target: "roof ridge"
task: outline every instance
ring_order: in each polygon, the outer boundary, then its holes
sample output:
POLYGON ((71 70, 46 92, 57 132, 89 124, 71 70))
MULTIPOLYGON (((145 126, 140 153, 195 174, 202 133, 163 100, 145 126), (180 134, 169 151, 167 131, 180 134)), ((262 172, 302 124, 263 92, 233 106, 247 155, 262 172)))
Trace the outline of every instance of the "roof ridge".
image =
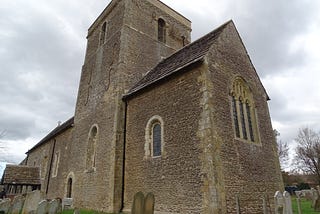
POLYGON ((234 22, 231 20, 229 20, 212 31, 203 36, 191 43, 183 47, 162 60, 155 66, 151 69, 132 87, 130 89, 123 97, 125 99, 136 93, 146 87, 151 85, 160 80, 180 70, 191 63, 197 61, 205 55, 208 51, 215 40, 220 34, 227 25, 234 22))

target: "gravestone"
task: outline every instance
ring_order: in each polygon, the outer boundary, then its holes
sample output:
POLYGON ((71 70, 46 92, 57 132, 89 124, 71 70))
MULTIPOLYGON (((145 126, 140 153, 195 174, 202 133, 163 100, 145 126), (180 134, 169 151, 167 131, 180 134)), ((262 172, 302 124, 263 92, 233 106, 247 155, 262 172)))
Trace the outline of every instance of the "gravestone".
POLYGON ((275 206, 275 213, 278 214, 282 214, 284 210, 284 201, 283 196, 280 191, 277 191, 274 196, 275 206))
POLYGON ((286 191, 285 190, 283 194, 284 202, 284 214, 293 214, 292 208, 291 197, 290 193, 286 191))
POLYGON ((153 193, 148 193, 145 198, 144 207, 144 214, 154 214, 154 208, 155 198, 153 193))
POLYGON ((62 201, 62 209, 64 210, 71 209, 73 206, 73 199, 71 198, 63 198, 62 201))
POLYGON ((11 205, 11 200, 8 198, 4 199, 0 202, 0 214, 1 212, 4 213, 8 213, 9 210, 11 205))
POLYGON ((22 213, 24 214, 28 214, 32 212, 36 212, 38 205, 41 200, 41 194, 40 190, 35 190, 37 191, 34 191, 27 193, 23 208, 22 213))
POLYGON ((53 214, 60 213, 62 210, 61 199, 57 198, 58 199, 54 199, 49 202, 48 208, 48 212, 49 214, 53 214))
POLYGON ((25 201, 25 197, 23 195, 19 195, 17 196, 13 199, 11 207, 9 211, 12 214, 20 214, 20 212, 21 212, 25 201))
POLYGON ((144 194, 141 192, 139 192, 134 195, 134 200, 132 206, 131 214, 144 214, 144 207, 145 201, 144 194))
POLYGON ((41 200, 43 201, 39 202, 36 212, 36 214, 47 214, 48 212, 48 201, 46 200, 41 200))

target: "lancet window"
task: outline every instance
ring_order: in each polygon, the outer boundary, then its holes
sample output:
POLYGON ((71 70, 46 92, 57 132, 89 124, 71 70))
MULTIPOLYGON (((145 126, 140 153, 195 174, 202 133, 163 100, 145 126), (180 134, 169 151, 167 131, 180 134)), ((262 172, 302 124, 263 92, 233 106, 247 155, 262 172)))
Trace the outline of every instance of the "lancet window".
POLYGON ((249 142, 258 142, 258 135, 257 120, 255 112, 255 107, 252 93, 248 85, 242 78, 239 77, 234 80, 231 92, 231 102, 233 122, 235 137, 242 139, 249 142))

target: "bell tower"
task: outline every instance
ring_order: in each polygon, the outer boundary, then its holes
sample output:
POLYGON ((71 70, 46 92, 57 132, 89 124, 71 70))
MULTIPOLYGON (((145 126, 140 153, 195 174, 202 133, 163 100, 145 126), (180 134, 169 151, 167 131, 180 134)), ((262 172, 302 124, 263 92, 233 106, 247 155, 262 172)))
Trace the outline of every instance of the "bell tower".
POLYGON ((125 107, 122 97, 134 84, 142 78, 145 73, 166 57, 190 42, 191 22, 168 6, 157 0, 112 0, 89 28, 87 38, 87 46, 84 64, 82 70, 75 112, 73 139, 71 145, 71 151, 77 151, 70 158, 71 162, 69 171, 74 173, 74 200, 75 206, 91 209, 99 209, 109 212, 119 212, 122 207, 124 135, 125 107))

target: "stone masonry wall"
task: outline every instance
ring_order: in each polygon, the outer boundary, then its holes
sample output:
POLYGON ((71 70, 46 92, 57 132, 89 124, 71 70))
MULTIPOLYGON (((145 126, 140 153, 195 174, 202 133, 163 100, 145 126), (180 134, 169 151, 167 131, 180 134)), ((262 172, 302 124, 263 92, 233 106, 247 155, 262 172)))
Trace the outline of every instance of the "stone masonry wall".
POLYGON ((49 192, 46 196, 48 198, 54 198, 58 197, 62 198, 65 197, 65 180, 67 176, 66 174, 68 166, 69 160, 70 146, 72 139, 72 128, 69 128, 52 139, 46 142, 42 145, 31 152, 29 154, 27 161, 28 166, 40 166, 41 187, 41 191, 44 193, 49 192), (55 158, 54 154, 58 152, 59 153, 59 157, 56 164, 58 174, 54 175, 55 162, 55 158))
POLYGON ((198 119, 201 113, 200 102, 201 93, 200 88, 200 84, 196 84, 202 66, 182 75, 171 77, 169 81, 158 85, 152 89, 140 94, 128 101, 127 116, 127 122, 125 176, 125 210, 130 209, 134 194, 140 191, 145 193, 152 192, 155 196, 155 211, 160 211, 164 213, 200 213, 202 208, 202 194, 201 163, 200 164, 201 151, 199 147, 199 138, 197 137, 198 119), (146 127, 149 119, 156 115, 160 116, 163 121, 164 148, 161 157, 153 158, 145 158, 145 141, 146 127))
POLYGON ((220 144, 220 149, 222 168, 222 177, 225 187, 222 193, 226 198, 226 213, 236 213, 236 194, 239 198, 241 209, 241 213, 262 213, 262 198, 265 194, 268 198, 268 206, 272 207, 273 202, 272 198, 275 191, 283 189, 278 158, 276 150, 276 145, 267 104, 267 95, 260 81, 235 28, 233 23, 227 27, 219 38, 217 42, 212 48, 208 56, 210 76, 212 81, 212 103, 214 111, 213 118, 213 123, 216 130, 215 136, 216 144, 220 144), (258 129, 260 136, 260 142, 256 143, 250 143, 240 140, 235 139, 233 126, 230 90, 232 86, 233 81, 236 76, 240 76, 246 80, 252 92, 256 110, 258 129))

